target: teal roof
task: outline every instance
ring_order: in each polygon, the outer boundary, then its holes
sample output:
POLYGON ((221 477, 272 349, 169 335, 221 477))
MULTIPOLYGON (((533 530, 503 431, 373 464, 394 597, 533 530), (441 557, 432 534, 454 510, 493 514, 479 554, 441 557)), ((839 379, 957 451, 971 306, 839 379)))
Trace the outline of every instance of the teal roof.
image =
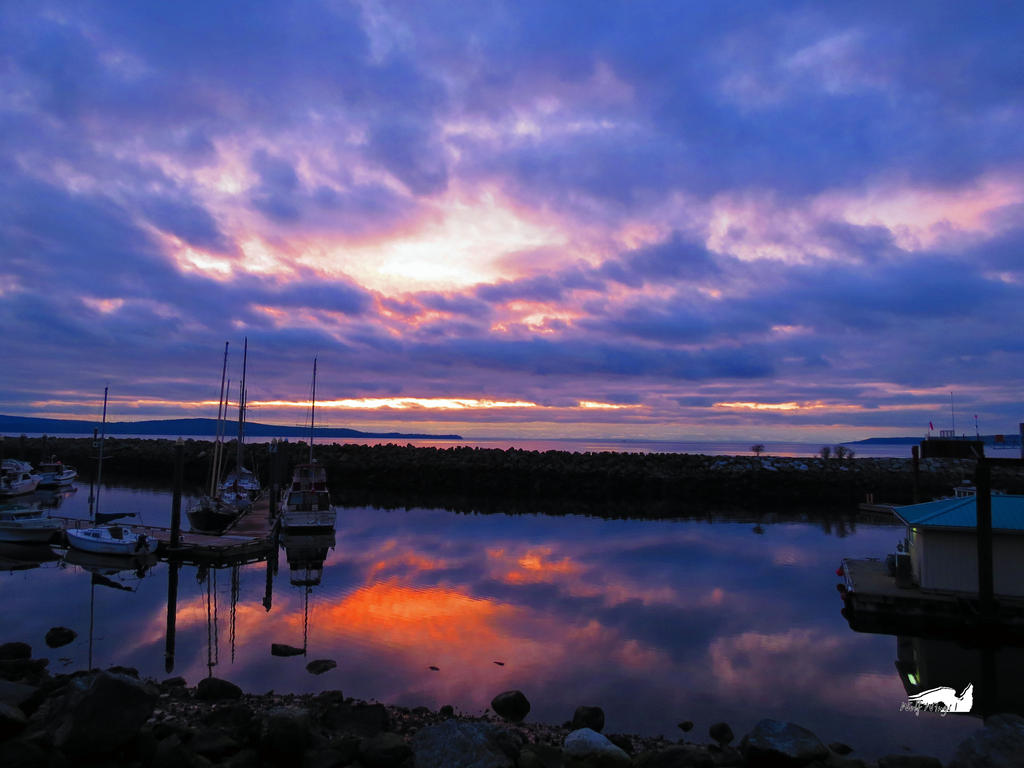
MULTIPOLYGON (((977 518, 976 496, 960 498, 947 498, 908 506, 894 507, 895 514, 908 525, 927 528, 975 529, 977 518)), ((993 530, 1010 531, 1024 533, 1024 495, 993 494, 991 498, 993 530)))

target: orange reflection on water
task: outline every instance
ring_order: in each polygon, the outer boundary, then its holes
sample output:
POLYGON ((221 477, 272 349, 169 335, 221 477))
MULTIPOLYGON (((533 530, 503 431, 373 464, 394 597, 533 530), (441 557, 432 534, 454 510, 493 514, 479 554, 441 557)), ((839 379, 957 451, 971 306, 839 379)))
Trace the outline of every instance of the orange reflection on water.
POLYGON ((519 555, 510 554, 503 548, 490 548, 486 550, 489 559, 493 561, 499 573, 496 578, 507 583, 516 584, 550 582, 572 575, 581 573, 583 569, 566 556, 556 559, 552 559, 553 548, 548 545, 529 549, 519 555))

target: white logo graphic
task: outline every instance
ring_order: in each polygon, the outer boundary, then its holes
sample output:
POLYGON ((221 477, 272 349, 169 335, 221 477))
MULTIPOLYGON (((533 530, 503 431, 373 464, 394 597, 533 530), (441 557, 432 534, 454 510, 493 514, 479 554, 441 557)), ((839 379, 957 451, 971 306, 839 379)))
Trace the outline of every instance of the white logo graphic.
POLYGON ((954 688, 946 686, 937 687, 909 696, 907 702, 901 704, 900 711, 914 711, 918 717, 921 711, 936 712, 943 716, 951 712, 970 712, 973 706, 973 683, 969 683, 958 696, 954 688))

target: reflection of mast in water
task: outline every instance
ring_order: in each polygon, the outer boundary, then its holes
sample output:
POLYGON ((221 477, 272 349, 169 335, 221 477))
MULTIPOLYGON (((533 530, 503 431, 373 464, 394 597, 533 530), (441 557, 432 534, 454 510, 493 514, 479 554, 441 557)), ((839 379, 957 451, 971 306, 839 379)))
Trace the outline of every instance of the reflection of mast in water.
POLYGON ((236 613, 239 594, 239 572, 240 566, 236 564, 232 567, 231 584, 230 632, 231 661, 234 662, 235 658, 236 636, 236 613))
POLYGON ((285 534, 281 538, 281 543, 285 550, 290 572, 289 579, 291 585, 303 587, 304 596, 303 645, 303 654, 308 651, 309 621, 309 600, 313 587, 321 583, 324 563, 329 550, 335 546, 335 531, 327 533, 304 535, 285 534))
POLYGON ((205 578, 207 589, 206 598, 208 639, 207 646, 207 656, 208 676, 212 677, 212 670, 219 662, 218 630, 217 626, 218 618, 216 580, 216 569, 210 570, 201 565, 199 573, 202 579, 205 570, 205 578))

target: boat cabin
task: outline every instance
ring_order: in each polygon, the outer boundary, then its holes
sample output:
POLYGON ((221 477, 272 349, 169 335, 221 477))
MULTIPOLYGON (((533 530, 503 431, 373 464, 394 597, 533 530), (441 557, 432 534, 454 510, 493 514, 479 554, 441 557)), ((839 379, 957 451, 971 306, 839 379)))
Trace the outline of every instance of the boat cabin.
MULTIPOLYGON (((913 582, 924 590, 978 594, 977 523, 977 498, 974 494, 894 508, 894 513, 906 524, 913 582)), ((1024 495, 993 494, 991 498, 992 514, 992 540, 994 589, 996 596, 1024 597, 1024 495)))

